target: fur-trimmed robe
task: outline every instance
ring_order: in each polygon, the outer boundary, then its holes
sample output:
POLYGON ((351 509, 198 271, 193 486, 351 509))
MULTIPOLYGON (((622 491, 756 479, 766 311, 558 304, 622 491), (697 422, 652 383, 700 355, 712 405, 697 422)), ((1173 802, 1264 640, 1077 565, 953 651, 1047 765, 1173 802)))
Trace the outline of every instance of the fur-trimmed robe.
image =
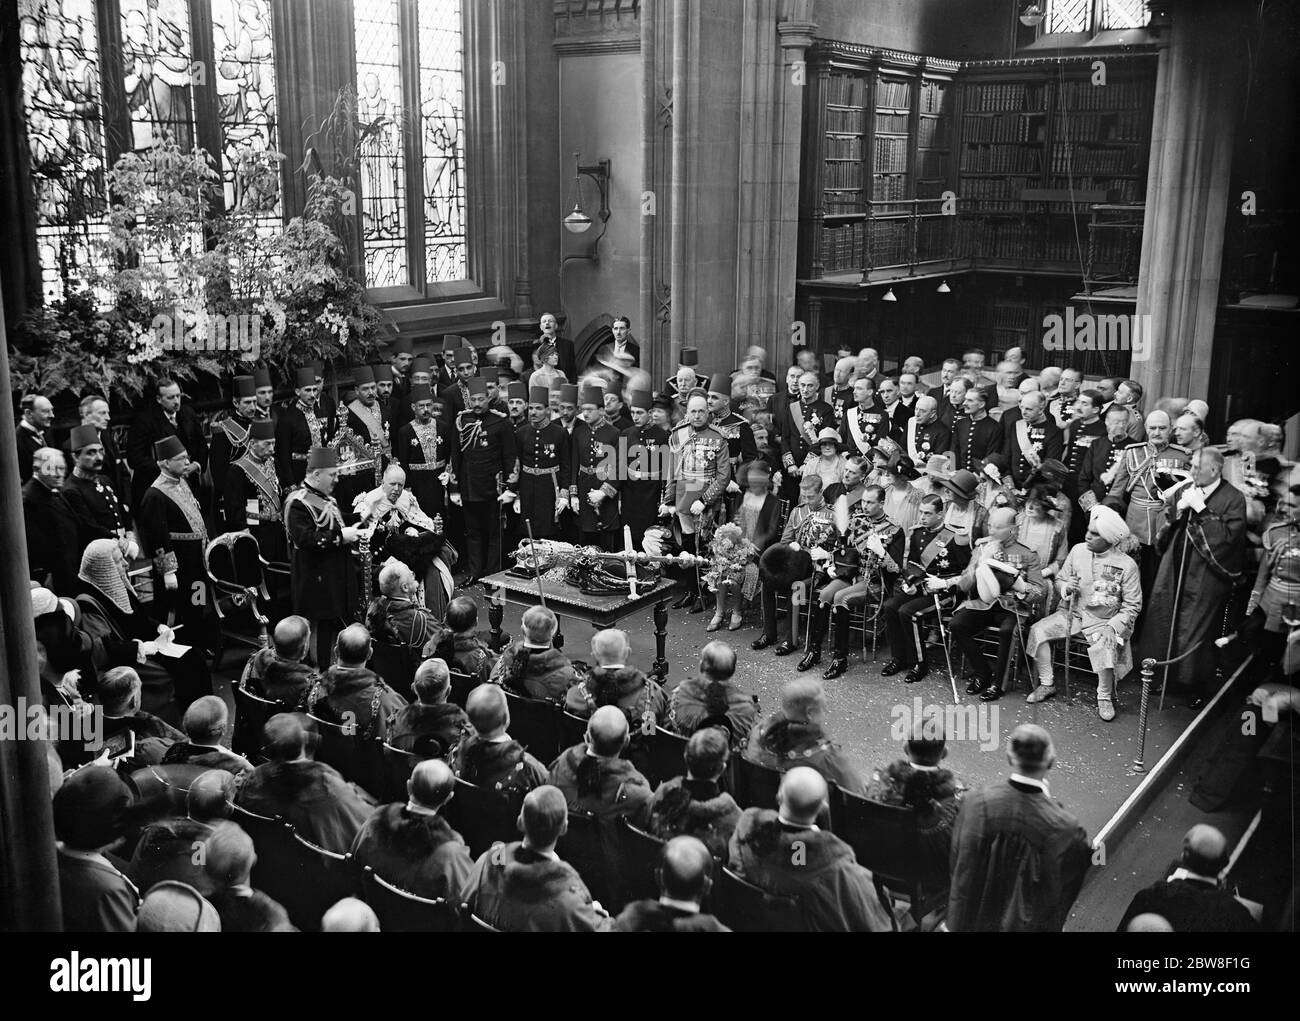
POLYGON ((375 806, 375 800, 357 785, 348 782, 331 766, 309 760, 270 762, 257 767, 246 779, 237 797, 237 803, 252 812, 270 817, 281 816, 303 837, 320 846, 338 853, 346 853, 375 806))
POLYGON ((401 710, 389 721, 387 742, 394 747, 421 755, 427 755, 426 747, 435 739, 443 751, 438 757, 445 759, 470 730, 468 719, 463 709, 453 703, 442 703, 430 705, 414 701, 401 710))
POLYGON ((357 868, 369 865, 380 878, 408 892, 429 899, 442 898, 457 904, 473 866, 473 860, 464 841, 441 815, 427 815, 410 811, 403 803, 393 803, 379 807, 367 820, 357 835, 351 849, 357 868))
POLYGON ((865 785, 839 747, 825 733, 820 725, 789 720, 779 711, 751 732, 748 746, 744 754, 746 758, 761 765, 784 771, 797 766, 807 766, 817 770, 829 781, 835 782, 840 788, 855 794, 865 794, 865 785))
POLYGON ((748 740, 758 717, 758 697, 744 692, 731 682, 719 682, 716 704, 711 704, 709 694, 710 680, 698 677, 688 677, 674 688, 669 699, 669 709, 665 727, 688 738, 704 721, 724 715, 730 730, 732 748, 743 748, 748 740))
POLYGON ((715 858, 726 860, 729 841, 742 812, 730 793, 720 791, 715 781, 676 777, 659 784, 649 803, 647 811, 647 831, 665 840, 681 835, 694 836, 701 840, 715 858))
POLYGON ((693 913, 651 900, 642 900, 629 903, 615 920, 614 929, 621 932, 731 932, 713 916, 702 912, 693 913))
POLYGON ((327 720, 340 723, 350 721, 354 726, 357 734, 369 737, 386 737, 390 719, 407 705, 406 699, 390 688, 377 674, 367 668, 336 665, 329 667, 308 697, 309 710, 327 720))
POLYGON ((548 781, 563 793, 570 808, 588 812, 603 820, 611 820, 625 815, 634 823, 639 823, 651 796, 651 787, 646 779, 629 760, 622 758, 597 758, 590 755, 585 745, 577 745, 565 751, 551 764, 548 781))
POLYGON ((495 846, 480 856, 466 884, 463 898, 473 913, 499 930, 510 932, 575 932, 608 931, 612 924, 609 918, 595 911, 590 893, 575 869, 565 862, 542 856, 516 842, 495 846))
POLYGON ((503 652, 491 670, 490 680, 518 694, 528 697, 563 702, 569 689, 576 682, 572 665, 562 652, 554 648, 527 650, 528 658, 521 681, 512 680, 516 660, 524 650, 521 641, 511 643, 503 652))
POLYGON ((906 759, 899 759, 876 774, 868 792, 870 799, 890 805, 911 807, 915 811, 919 834, 919 867, 922 873, 924 890, 943 889, 948 886, 952 829, 959 807, 960 785, 952 772, 941 767, 931 770, 919 769, 906 759))
POLYGON ((302 706, 313 687, 320 679, 320 674, 315 667, 305 662, 289 660, 282 657, 272 648, 258 650, 247 662, 240 683, 261 697, 282 703, 291 709, 297 709, 302 706))
POLYGON ((870 871, 858 864, 850 846, 830 832, 809 827, 797 827, 782 823, 775 810, 750 808, 743 812, 730 842, 730 867, 750 882, 774 894, 797 898, 803 908, 806 922, 812 931, 841 932, 892 932, 893 923, 889 910, 880 900, 870 871))
POLYGON ((517 741, 485 742, 475 734, 471 734, 457 747, 452 764, 454 772, 461 778, 480 787, 492 789, 500 785, 506 785, 520 792, 519 801, 529 791, 546 783, 547 771, 544 765, 534 757, 517 741))

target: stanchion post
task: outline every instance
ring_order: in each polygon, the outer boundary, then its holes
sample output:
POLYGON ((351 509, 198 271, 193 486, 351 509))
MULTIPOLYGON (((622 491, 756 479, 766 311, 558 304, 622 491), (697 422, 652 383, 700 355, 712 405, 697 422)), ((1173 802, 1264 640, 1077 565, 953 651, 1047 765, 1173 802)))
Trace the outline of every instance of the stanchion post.
POLYGON ((1144 760, 1148 721, 1149 702, 1155 667, 1157 661, 1152 658, 1147 658, 1142 661, 1141 670, 1142 685, 1139 718, 1139 750, 1133 764, 1134 771, 1140 773, 1145 772, 1145 764, 1144 760))
POLYGON ((653 612, 656 646, 656 658, 652 666, 652 674, 659 683, 663 682, 666 677, 669 667, 666 657, 666 643, 668 612, 668 602, 666 599, 657 603, 653 612))

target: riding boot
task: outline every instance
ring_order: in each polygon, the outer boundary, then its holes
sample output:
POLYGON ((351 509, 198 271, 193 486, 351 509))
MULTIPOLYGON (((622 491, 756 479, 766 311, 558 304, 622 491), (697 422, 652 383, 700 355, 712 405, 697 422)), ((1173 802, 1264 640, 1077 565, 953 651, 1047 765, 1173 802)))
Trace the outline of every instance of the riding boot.
POLYGON ((829 607, 819 601, 814 601, 810 609, 809 618, 808 650, 797 665, 797 670, 806 671, 819 663, 821 659, 821 648, 827 625, 829 614, 829 607))

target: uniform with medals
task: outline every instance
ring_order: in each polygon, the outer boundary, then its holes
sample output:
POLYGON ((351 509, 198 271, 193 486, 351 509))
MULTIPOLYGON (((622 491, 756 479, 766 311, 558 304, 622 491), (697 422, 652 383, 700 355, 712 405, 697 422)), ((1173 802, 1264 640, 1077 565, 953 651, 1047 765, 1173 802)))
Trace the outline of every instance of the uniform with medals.
MULTIPOLYGON (((466 410, 455 416, 456 439, 453 443, 452 493, 459 495, 464 514, 467 551, 466 563, 470 578, 476 579, 500 569, 502 534, 498 499, 502 485, 510 487, 517 483, 515 437, 504 416, 493 410, 478 412, 466 410)), ((467 388, 471 396, 487 395, 486 381, 481 377, 471 377, 467 388)))
POLYGON ((819 400, 808 402, 798 399, 793 399, 782 406, 780 420, 774 423, 779 435, 779 450, 783 464, 782 498, 793 500, 797 494, 801 468, 807 460, 810 452, 818 450, 817 437, 824 428, 833 428, 835 424, 834 412, 828 404, 819 400))
MULTIPOLYGON (((82 474, 80 468, 75 467, 62 486, 63 497, 77 520, 80 549, 96 538, 124 539, 132 538, 130 517, 118 494, 107 477, 100 473, 82 474)), ((70 440, 70 447, 74 455, 88 445, 101 443, 100 430, 91 425, 73 427, 70 440)))
MULTIPOLYGON (((187 643, 204 644, 202 631, 205 612, 210 602, 204 558, 208 535, 198 500, 187 481, 160 470, 159 475, 144 493, 138 513, 142 552, 153 560, 155 592, 161 594, 165 606, 176 615, 177 621, 192 626, 185 637, 187 643), (169 573, 176 575, 177 587, 173 592, 165 589, 164 580, 169 573)), ((154 452, 156 461, 171 459, 186 451, 179 437, 172 436, 155 442, 154 452)))
MULTIPOLYGON (((557 519, 557 501, 568 501, 572 471, 572 440, 563 427, 548 418, 540 427, 527 422, 515 431, 515 441, 520 471, 516 489, 520 518, 530 522, 533 536, 537 538, 556 538, 559 534, 557 519)), ((536 386, 529 389, 529 403, 547 408, 549 401, 549 392, 546 387, 536 386)))
MULTIPOLYGON (((335 637, 346 621, 352 618, 358 603, 357 571, 343 534, 343 518, 336 500, 305 482, 285 497, 283 512, 290 551, 291 605, 293 612, 309 619, 315 642, 317 666, 326 666, 335 637)), ((338 468, 338 452, 327 447, 315 447, 309 453, 303 470, 338 468)))
POLYGON ((230 463, 244 453, 248 443, 249 429, 252 419, 237 410, 242 400, 256 399, 256 385, 252 375, 241 375, 234 378, 232 392, 235 409, 213 425, 209 456, 209 461, 215 493, 219 495, 224 493, 226 476, 230 463))
POLYGON ((468 408, 470 393, 469 380, 482 377, 471 376, 466 379, 460 378, 461 371, 467 368, 472 369, 474 365, 473 349, 466 343, 457 349, 456 362, 458 378, 439 392, 439 398, 443 405, 443 415, 448 422, 456 421, 456 416, 468 408))
POLYGON ((1300 514, 1293 508, 1288 511, 1290 520, 1280 522, 1265 530, 1262 538, 1263 555, 1247 607, 1246 623, 1242 630, 1249 636, 1249 648, 1258 649, 1259 660, 1269 666, 1279 661, 1286 647, 1286 638, 1291 629, 1287 621, 1296 619, 1300 596, 1300 514))
MULTIPOLYGON (((407 475, 406 484, 426 514, 431 517, 444 512, 446 505, 446 478, 450 464, 450 433, 435 411, 425 422, 419 414, 397 430, 393 444, 393 455, 407 475)), ((409 394, 412 410, 423 401, 433 401, 433 392, 428 384, 413 384, 409 394)))
POLYGON ((1171 443, 1159 449, 1149 442, 1136 442, 1125 446, 1114 470, 1114 476, 1103 503, 1124 515, 1126 523, 1141 546, 1138 558, 1143 591, 1149 593, 1159 567, 1160 558, 1154 547, 1155 538, 1163 522, 1164 504, 1161 494, 1189 472, 1190 456, 1184 447, 1171 443))
POLYGON ((248 530, 257 540, 264 560, 282 564, 289 560, 282 511, 282 491, 275 470, 273 453, 261 460, 254 455, 252 443, 274 439, 274 425, 268 420, 252 422, 249 432, 250 447, 231 466, 225 480, 223 495, 225 530, 230 531, 248 530))
MULTIPOLYGON (((330 437, 328 423, 318 415, 315 405, 306 405, 297 399, 283 408, 276 421, 276 469, 282 488, 287 489, 304 481, 309 451, 313 448, 326 445, 330 437)), ((309 366, 297 370, 295 381, 298 388, 315 385, 315 371, 309 366)))
MULTIPOLYGON (((578 526, 582 543, 597 546, 607 551, 622 547, 617 496, 619 431, 606 420, 594 427, 581 419, 575 423, 570 439, 571 448, 570 502, 576 501, 578 526), (605 495, 598 507, 592 505, 589 496, 598 490, 605 495)), ((603 396, 599 388, 584 388, 580 396, 580 407, 593 404, 603 410, 603 396)))
POLYGON ((825 388, 822 394, 822 400, 831 407, 835 418, 834 424, 837 429, 842 426, 845 414, 848 409, 855 406, 853 396, 853 388, 851 384, 845 387, 836 388, 832 385, 825 388))
MULTIPOLYGON (((665 502, 665 465, 669 435, 667 430, 651 424, 648 416, 642 426, 634 425, 624 430, 620 437, 621 452, 628 467, 625 477, 616 482, 620 497, 620 517, 623 525, 630 529, 634 549, 642 550, 645 531, 656 523, 659 506, 665 502)), ((651 403, 649 394, 635 389, 628 395, 631 407, 648 411, 651 403)))
POLYGON ((935 611, 935 596, 925 590, 925 576, 947 579, 958 577, 964 570, 971 554, 970 547, 956 542, 956 534, 940 522, 936 528, 918 526, 912 530, 908 539, 908 558, 895 591, 884 603, 881 610, 890 644, 891 660, 882 670, 882 675, 889 676, 905 670, 904 680, 907 684, 919 681, 929 672, 923 657, 918 654, 912 626, 919 619, 935 611))
POLYGON ((845 409, 841 429, 841 434, 846 445, 846 450, 864 457, 870 458, 870 453, 879 440, 889 436, 891 427, 888 415, 874 402, 868 407, 854 405, 845 409))
POLYGON ((1026 489, 1029 478, 1042 462, 1051 459, 1060 460, 1063 454, 1064 438, 1061 428, 1044 411, 1040 420, 1032 424, 1021 416, 1014 424, 1007 454, 1011 464, 1011 476, 1015 489, 1026 489))
MULTIPOLYGON (((1068 471, 1068 477, 1064 489, 1065 495, 1073 502, 1077 501, 1081 491, 1081 476, 1093 444, 1106 440, 1106 424, 1099 418, 1089 424, 1080 419, 1073 419, 1063 430, 1064 449, 1061 458, 1068 471)), ((1072 514, 1070 520, 1070 537, 1072 542, 1080 541, 1086 528, 1086 515, 1072 514)))
MULTIPOLYGON (((739 466, 753 462, 759 455, 752 428, 747 420, 730 409, 729 405, 722 413, 711 415, 709 424, 727 439, 732 481, 739 480, 739 466)), ((709 394, 717 394, 729 400, 729 380, 725 374, 715 374, 706 388, 709 394)), ((738 493, 734 500, 729 501, 728 518, 739 499, 738 493)))
POLYGON ((991 454, 997 452, 1001 441, 1000 423, 987 414, 978 420, 965 416, 957 418, 952 426, 953 444, 956 468, 976 472, 980 472, 984 460, 991 454))
POLYGON ((982 700, 991 701, 1001 696, 1001 681, 1007 667, 1018 622, 1025 622, 1046 591, 1046 584, 1041 575, 1039 557, 1032 549, 1013 539, 1002 544, 987 536, 976 543, 969 563, 955 586, 968 594, 953 616, 950 627, 951 637, 966 657, 970 679, 966 693, 980 695, 982 700), (991 624, 999 627, 999 652, 996 668, 990 667, 976 636, 991 624), (1014 593, 1014 584, 1022 579, 1027 587, 1021 594, 1014 593), (1007 569, 992 567, 994 563, 1005 565, 1007 569))
POLYGON ((907 421, 900 438, 905 454, 918 466, 923 466, 931 456, 945 453, 951 449, 952 441, 951 430, 937 419, 923 425, 914 416, 907 421))
POLYGON ((882 513, 874 519, 869 515, 861 498, 850 510, 849 527, 826 570, 829 580, 817 590, 811 616, 808 651, 798 665, 799 670, 809 669, 820 661, 822 642, 830 615, 834 615, 833 642, 833 662, 824 674, 828 680, 842 675, 847 668, 849 623, 852 607, 884 600, 904 562, 905 532, 882 513))
MULTIPOLYGON (((348 521, 352 521, 352 510, 356 497, 380 484, 391 454, 388 427, 378 402, 373 396, 369 405, 360 395, 346 406, 340 419, 341 427, 333 442, 340 451, 340 477, 335 496, 348 521)), ((351 370, 358 389, 376 384, 370 366, 356 366, 351 370)))

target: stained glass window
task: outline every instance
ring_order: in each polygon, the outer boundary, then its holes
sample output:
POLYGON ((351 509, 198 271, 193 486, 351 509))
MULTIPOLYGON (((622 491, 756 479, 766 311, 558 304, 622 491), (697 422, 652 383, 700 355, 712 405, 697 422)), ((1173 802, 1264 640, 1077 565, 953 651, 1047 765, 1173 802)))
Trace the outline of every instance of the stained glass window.
POLYGON ((138 151, 147 149, 159 140, 175 142, 185 152, 194 146, 193 89, 191 79, 193 65, 188 0, 119 0, 121 8, 124 81, 132 131, 132 147, 138 151))
POLYGON ((361 207, 366 283, 369 287, 389 287, 409 284, 406 253, 407 219, 405 204, 405 157, 402 130, 402 69, 400 65, 400 25, 398 0, 355 0, 354 9, 361 207))
POLYGON ((1050 0, 1045 30, 1050 33, 1085 32, 1089 30, 1091 10, 1093 0, 1050 0))
POLYGON ((23 99, 37 216, 36 235, 46 301, 62 297, 64 276, 73 276, 92 259, 92 241, 104 232, 104 136, 100 104, 101 86, 94 0, 19 0, 20 47, 23 64, 23 99))
POLYGON ((420 0, 418 11, 422 157, 425 260, 426 277, 429 283, 462 279, 468 274, 465 232, 465 138, 463 83, 463 47, 460 0, 420 0))
POLYGON ((1143 27, 1150 21, 1150 12, 1147 8, 1145 0, 1102 0, 1101 28, 1106 29, 1123 29, 1143 27))
MULTIPOLYGON (((233 210, 248 202, 264 205, 260 197, 239 194, 240 180, 235 171, 246 151, 268 152, 277 149, 277 127, 274 61, 271 12, 268 0, 212 0, 211 9, 214 43, 213 83, 216 91, 222 134, 221 170, 226 210, 233 210)), ((263 216, 271 227, 280 219, 279 197, 263 216)))

